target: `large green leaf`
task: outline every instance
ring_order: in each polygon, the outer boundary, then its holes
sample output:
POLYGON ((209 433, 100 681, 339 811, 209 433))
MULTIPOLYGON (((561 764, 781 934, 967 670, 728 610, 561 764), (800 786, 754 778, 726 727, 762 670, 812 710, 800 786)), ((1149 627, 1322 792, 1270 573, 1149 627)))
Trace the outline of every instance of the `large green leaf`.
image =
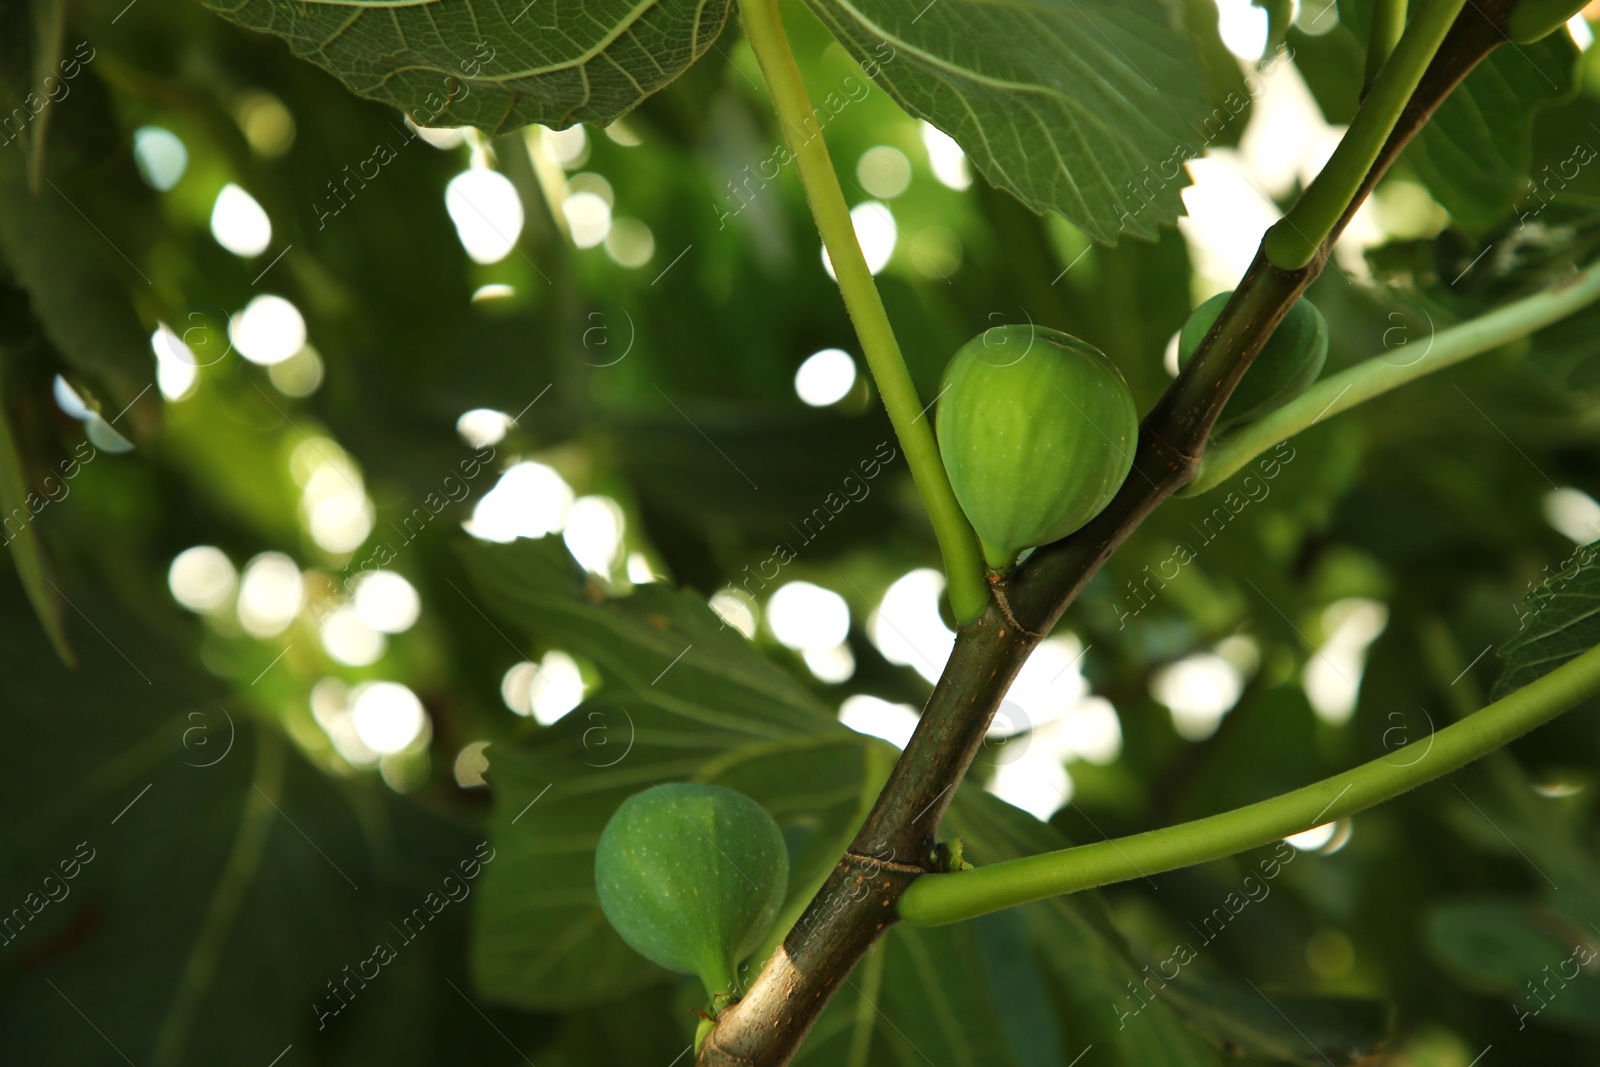
POLYGON ((1533 904, 1499 900, 1457 901, 1436 907, 1430 913, 1426 928, 1427 947, 1435 959, 1449 972, 1477 990, 1509 998, 1522 1026, 1533 1020, 1570 1027, 1600 1038, 1600 979, 1594 976, 1593 930, 1533 904))
MULTIPOLYGON (((1052 898, 1024 908, 1048 966, 1060 977, 1067 1016, 1082 1015, 1085 1025, 1077 1031, 1085 1041, 1117 1049, 1123 1062, 1192 1064, 1203 1057, 1197 1034, 1219 1048, 1305 1065, 1351 1064, 1375 1052, 1388 1033, 1388 1011, 1381 1002, 1368 999, 1316 997, 1250 990, 1206 966, 1204 942, 1158 954, 1148 965, 1112 925, 1096 893, 1052 898)), ((979 862, 993 862, 1067 847, 1068 842, 1054 829, 978 790, 963 786, 950 812, 950 826, 968 843, 979 862)))
MULTIPOLYGON (((1577 52, 1566 32, 1556 32, 1530 45, 1507 44, 1493 52, 1450 94, 1403 154, 1436 198, 1463 225, 1480 229, 1500 220, 1528 191, 1532 153, 1532 124, 1538 111, 1572 93, 1577 52)), ((1594 157, 1588 146, 1575 146, 1576 155, 1559 166, 1571 172, 1555 175, 1555 187, 1531 197, 1529 207, 1534 209, 1594 157)))
MULTIPOLYGON (((468 570, 491 610, 600 665, 606 683, 597 697, 524 742, 491 747, 489 779, 496 790, 495 866, 485 877, 475 921, 474 964, 479 987, 495 1000, 546 1009, 593 1005, 662 980, 664 974, 629 950, 606 924, 593 889, 593 851, 602 827, 622 800, 656 782, 690 778, 716 782, 752 796, 777 818, 791 850, 793 872, 785 912, 791 920, 820 885, 872 802, 889 765, 892 749, 850 732, 690 594, 647 585, 624 598, 607 598, 587 581, 554 538, 465 548, 468 570)), ((929 1044, 957 1063, 1029 1064, 1069 1060, 1084 1044, 1071 1034, 1065 1044, 1039 1021, 1053 1008, 1135 1060, 1186 1067, 1207 1057, 1203 1040, 1297 1060, 1326 1055, 1341 1063, 1371 1051, 1382 1031, 1381 1012, 1373 1003, 1282 997, 1258 1006, 1242 991, 1190 980, 1137 1027, 1117 1027, 1113 1006, 1141 976, 1141 963, 1111 925, 1096 895, 1037 904, 982 925, 892 930, 830 1004, 801 1054, 803 1063, 921 1062, 929 1044), (1033 946, 1000 966, 985 943, 992 937, 1033 946), (1294 1026, 1315 1035, 1315 1046, 1299 1037, 1294 1026), (1035 971, 1026 952, 1048 961, 1035 971)), ((968 784, 958 791, 947 821, 981 863, 1066 847, 1067 842, 1052 828, 968 784)))
POLYGON ((456 1009, 445 976, 460 982, 464 906, 452 902, 405 936, 394 930, 475 852, 474 839, 380 787, 331 779, 301 758, 280 728, 255 722, 245 703, 228 699, 152 633, 84 590, 68 589, 88 620, 74 632, 83 664, 75 672, 56 665, 36 628, 16 624, 25 610, 9 580, 0 589, 8 640, 0 645, 0 669, 10 681, 0 701, 10 743, 32 757, 13 761, 0 781, 0 873, 10 925, 0 939, 0 1062, 83 1065, 131 1062, 168 1066, 269 1061, 292 1043, 304 1059, 365 1065, 368 1046, 387 1050, 376 1062, 403 1064, 442 1062, 427 1030, 456 1009), (399 957, 347 991, 348 1008, 338 1009, 329 987, 369 959, 382 941, 399 957))
POLYGON ((600 696, 522 744, 491 747, 489 778, 497 793, 494 841, 502 859, 486 879, 475 921, 473 963, 479 988, 496 1000, 544 1008, 596 1003, 660 979, 662 972, 628 949, 600 913, 593 883, 593 851, 602 828, 623 799, 657 782, 712 776, 722 760, 731 786, 752 792, 778 816, 800 812, 836 836, 839 818, 829 814, 843 797, 847 815, 856 809, 867 744, 773 666, 694 595, 647 584, 626 598, 610 599, 589 585, 557 539, 500 546, 470 545, 465 548, 468 571, 491 611, 599 665, 606 682, 600 696), (739 780, 738 766, 766 754, 777 755, 749 782, 739 780), (789 783, 795 772, 793 803, 752 788, 789 783))
POLYGON ((1040 213, 1054 209, 1099 241, 1112 243, 1124 232, 1149 239, 1183 212, 1179 192, 1189 182, 1182 163, 1205 147, 1201 124, 1209 107, 1210 80, 1177 5, 1164 2, 1128 4, 1110 0, 1026 0, 1004 4, 963 0, 808 0, 809 6, 875 80, 912 115, 926 120, 955 138, 989 180, 1040 213))
POLYGON ((1498 649, 1506 667, 1494 690, 1496 699, 1528 684, 1600 642, 1600 540, 1580 547, 1541 583, 1525 595, 1519 634, 1498 649))
MULTIPOLYGON (((474 956, 478 985, 489 997, 535 1008, 570 1008, 625 996, 666 976, 625 947, 601 915, 593 888, 593 849, 603 825, 623 799, 654 782, 692 777, 732 787, 756 799, 778 820, 791 851, 793 872, 784 914, 792 920, 824 880, 870 805, 893 759, 891 747, 842 728, 826 708, 793 686, 735 631, 719 629, 716 618, 697 597, 649 586, 616 601, 584 594, 581 575, 554 539, 468 549, 468 569, 490 602, 517 622, 600 664, 607 680, 600 696, 521 744, 491 747, 489 778, 496 791, 495 868, 487 872, 475 921, 474 956), (693 649, 662 673, 684 647, 693 649)), ((1018 941, 1015 915, 942 930, 893 929, 832 1000, 796 1061, 811 1065, 944 1062, 1025 1065, 1063 1062, 1042 975, 1022 960, 993 958, 985 943, 992 927, 1018 941)))
MULTIPOLYGON (((62 358, 106 389, 113 408, 105 414, 109 420, 140 397, 152 383, 154 367, 145 330, 130 299, 128 279, 146 285, 125 248, 112 241, 86 210, 94 183, 114 176, 105 159, 87 160, 80 148, 71 163, 53 148, 43 171, 43 185, 36 191, 30 188, 27 157, 16 151, 0 151, 0 225, 0 258, 29 296, 32 310, 62 358)), ((75 123, 82 117, 69 112, 75 123)))
POLYGON ((728 14, 728 0, 708 0, 692 5, 666 0, 594 0, 572 5, 559 0, 515 0, 503 4, 480 0, 304 0, 207 0, 207 6, 241 25, 285 38, 294 52, 338 76, 352 92, 396 105, 422 126, 473 126, 495 133, 533 123, 562 128, 579 121, 607 125, 674 80, 713 44, 728 14))
POLYGON ((818 1021, 794 1062, 807 1067, 855 1067, 866 1064, 924 1067, 927 1063, 1003 1067, 1064 1064, 1070 1061, 1057 1021, 1048 1014, 1047 987, 1032 958, 1025 927, 1010 915, 997 922, 976 923, 929 929, 894 927, 854 971, 818 1021), (997 959, 993 949, 1002 946, 1020 954, 997 959), (998 933, 1003 940, 998 947, 989 939, 998 933), (1029 1011, 1030 1005, 1044 1009, 1044 1015, 1029 1011))
POLYGON ((51 569, 32 516, 45 507, 47 498, 28 489, 20 453, 4 405, 4 383, 0 380, 0 529, 5 530, 0 536, 10 550, 24 589, 58 656, 70 666, 74 659, 64 628, 64 605, 61 596, 52 587, 51 569), (22 521, 15 522, 16 516, 22 516, 22 521))

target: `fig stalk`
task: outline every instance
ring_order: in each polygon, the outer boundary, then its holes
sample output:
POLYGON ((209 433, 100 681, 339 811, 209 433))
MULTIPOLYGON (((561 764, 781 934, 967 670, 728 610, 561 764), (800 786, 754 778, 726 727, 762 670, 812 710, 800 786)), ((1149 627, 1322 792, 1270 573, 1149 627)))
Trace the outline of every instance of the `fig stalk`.
POLYGON ((740 8, 747 35, 769 89, 784 135, 792 150, 804 190, 866 360, 933 526, 945 565, 951 608, 959 625, 977 619, 990 599, 976 538, 946 478, 929 423, 861 248, 825 142, 816 125, 812 105, 786 36, 776 0, 742 0, 740 8))

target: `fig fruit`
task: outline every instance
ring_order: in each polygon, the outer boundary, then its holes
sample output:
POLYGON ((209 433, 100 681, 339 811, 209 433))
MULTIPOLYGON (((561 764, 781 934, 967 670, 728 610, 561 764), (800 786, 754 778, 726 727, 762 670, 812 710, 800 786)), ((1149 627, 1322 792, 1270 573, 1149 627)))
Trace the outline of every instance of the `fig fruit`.
MULTIPOLYGON (((1328 352, 1328 329, 1323 315, 1308 299, 1297 299, 1245 373, 1217 420, 1217 427, 1257 419, 1288 402, 1315 382, 1323 367, 1328 352)), ((1191 359, 1232 295, 1231 290, 1215 295, 1198 307, 1186 322, 1179 336, 1179 363, 1182 367, 1191 359)))
POLYGON ((788 855, 779 826, 759 804, 742 794, 716 785, 674 783, 654 786, 625 800, 604 828, 595 855, 596 886, 602 910, 617 933, 638 953, 668 970, 699 976, 712 998, 733 994, 738 964, 758 946, 775 921, 788 887, 788 855))
POLYGON ((1066 333, 1030 325, 994 327, 965 344, 947 366, 936 414, 937 443, 955 495, 979 537, 988 566, 1005 573, 1023 549, 1055 541, 1084 525, 1107 505, 1131 470, 1138 431, 1138 416, 1130 390, 1117 367, 1098 349, 1066 333))

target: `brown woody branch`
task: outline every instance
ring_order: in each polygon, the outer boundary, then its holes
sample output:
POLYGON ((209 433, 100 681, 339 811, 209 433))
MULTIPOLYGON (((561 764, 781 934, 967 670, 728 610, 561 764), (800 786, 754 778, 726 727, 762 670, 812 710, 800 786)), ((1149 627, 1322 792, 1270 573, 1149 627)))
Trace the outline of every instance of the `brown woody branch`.
POLYGON ((700 1067, 780 1067, 788 1063, 834 993, 894 919, 899 894, 921 873, 943 870, 945 862, 936 844, 939 820, 970 765, 996 710, 1023 663, 1097 571, 1155 508, 1194 477, 1214 421, 1238 382, 1288 309, 1320 273, 1333 243, 1356 209, 1441 102, 1481 60, 1507 39, 1504 29, 1513 0, 1482 0, 1467 7, 1444 42, 1340 223, 1311 264, 1291 272, 1274 267, 1260 251, 1201 347, 1143 421, 1132 472, 1112 502, 1095 519, 1071 536, 1035 551, 1008 582, 998 583, 986 612, 960 630, 949 662, 922 712, 920 722, 854 842, 744 997, 721 1015, 698 1054, 700 1067))

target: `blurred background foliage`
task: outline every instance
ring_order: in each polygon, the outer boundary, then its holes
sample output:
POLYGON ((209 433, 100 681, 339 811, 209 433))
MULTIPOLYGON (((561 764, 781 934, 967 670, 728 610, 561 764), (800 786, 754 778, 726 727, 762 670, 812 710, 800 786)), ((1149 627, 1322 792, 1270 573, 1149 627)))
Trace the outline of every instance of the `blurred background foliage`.
MULTIPOLYGON (((21 1063, 676 1063, 693 1029, 694 990, 633 956, 596 920, 586 856, 614 804, 654 780, 700 776, 743 788, 780 816, 797 860, 794 902, 847 838, 950 649, 934 543, 865 372, 748 48, 732 28, 684 76, 607 130, 427 131, 197 5, 1 3, 0 75, 10 115, 30 91, 50 101, 0 129, 0 493, 16 575, 0 582, 8 752, 0 790, 0 1005, 0 1060, 21 1063)), ((1600 531, 1600 308, 1319 425, 1211 494, 1162 506, 1093 582, 1023 674, 949 822, 976 862, 1157 826, 1254 800, 1414 742, 1485 701, 1529 590, 1600 531)), ((1200 1064, 1243 1050, 1262 1063, 1348 1059, 1375 1048, 1374 1000, 1393 1003, 1393 1035, 1375 1063, 1600 1063, 1600 970, 1550 982, 1580 948, 1600 945, 1596 720, 1591 706, 1444 782, 1298 839, 1260 900, 1215 918, 1270 850, 943 930, 894 932, 823 1019, 802 1063, 1068 1063, 1200 1064), (1180 944, 1198 957, 1181 982, 1141 984, 1180 944)), ((1198 137, 1181 227, 1109 249, 985 186, 949 138, 903 114, 798 6, 787 17, 813 98, 840 100, 824 130, 918 387, 931 399, 947 356, 988 326, 1027 320, 1083 336, 1118 362, 1143 410, 1170 381, 1176 331, 1198 301, 1235 283, 1265 229, 1325 157, 1360 90, 1362 4, 1185 2, 1221 116, 1198 137)), ((1495 54, 1378 189, 1310 294, 1332 324, 1331 366, 1415 359, 1436 330, 1555 280, 1592 257, 1600 227, 1600 111, 1585 21, 1564 35, 1495 54)))

